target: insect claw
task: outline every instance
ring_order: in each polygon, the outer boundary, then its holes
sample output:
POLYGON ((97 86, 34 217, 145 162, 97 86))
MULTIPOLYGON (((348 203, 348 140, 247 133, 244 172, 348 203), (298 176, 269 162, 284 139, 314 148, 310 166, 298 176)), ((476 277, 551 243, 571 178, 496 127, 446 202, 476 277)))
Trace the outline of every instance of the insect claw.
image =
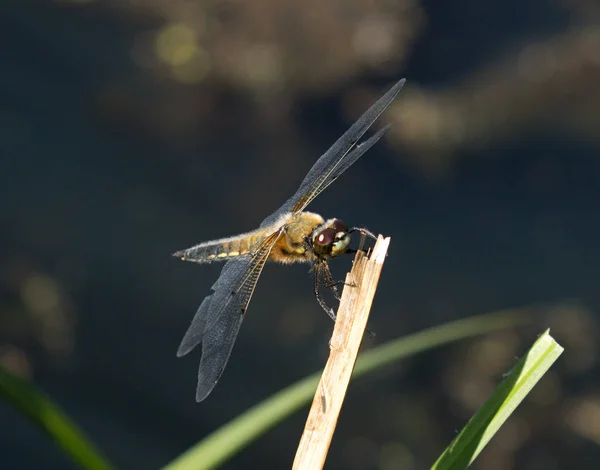
POLYGON ((377 240, 377 237, 371 232, 368 229, 364 228, 357 227, 353 227, 347 232, 351 233, 354 232, 358 232, 362 234, 363 235, 367 236, 374 240, 377 240))

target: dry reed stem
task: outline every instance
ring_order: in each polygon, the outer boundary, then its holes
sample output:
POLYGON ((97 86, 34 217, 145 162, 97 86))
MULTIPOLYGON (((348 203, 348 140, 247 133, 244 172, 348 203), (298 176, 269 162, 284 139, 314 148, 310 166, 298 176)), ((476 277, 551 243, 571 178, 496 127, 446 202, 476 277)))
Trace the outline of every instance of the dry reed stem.
POLYGON ((317 389, 293 464, 293 470, 317 470, 323 467, 356 360, 366 327, 370 310, 389 243, 391 238, 383 238, 380 234, 369 259, 361 251, 356 256, 352 270, 346 277, 346 285, 343 291, 333 333, 330 342, 330 355, 317 389))

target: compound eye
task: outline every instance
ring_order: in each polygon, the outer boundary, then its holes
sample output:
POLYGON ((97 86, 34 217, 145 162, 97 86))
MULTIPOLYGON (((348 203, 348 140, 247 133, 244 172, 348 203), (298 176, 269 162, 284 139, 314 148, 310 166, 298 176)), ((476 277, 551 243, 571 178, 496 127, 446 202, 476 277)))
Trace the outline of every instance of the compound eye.
POLYGON ((314 241, 314 245, 315 244, 322 247, 330 246, 335 240, 336 230, 327 228, 319 232, 314 241))
POLYGON ((333 229, 337 232, 347 232, 347 228, 344 223, 344 222, 338 219, 335 219, 332 225, 333 225, 333 229))

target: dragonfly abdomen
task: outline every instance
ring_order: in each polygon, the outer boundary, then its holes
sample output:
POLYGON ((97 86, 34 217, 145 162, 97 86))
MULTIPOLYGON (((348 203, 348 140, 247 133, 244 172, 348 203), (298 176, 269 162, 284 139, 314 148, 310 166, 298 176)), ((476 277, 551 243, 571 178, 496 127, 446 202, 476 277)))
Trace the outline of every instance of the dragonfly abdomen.
POLYGON ((233 258, 248 253, 252 242, 251 237, 246 238, 229 240, 214 245, 211 250, 207 254, 207 259, 212 260, 226 258, 233 258))
POLYGON ((216 261, 223 261, 247 254, 265 238, 264 230, 252 232, 234 237, 227 238, 206 242, 184 250, 176 252, 172 255, 179 257, 183 260, 201 263, 208 263, 216 261))

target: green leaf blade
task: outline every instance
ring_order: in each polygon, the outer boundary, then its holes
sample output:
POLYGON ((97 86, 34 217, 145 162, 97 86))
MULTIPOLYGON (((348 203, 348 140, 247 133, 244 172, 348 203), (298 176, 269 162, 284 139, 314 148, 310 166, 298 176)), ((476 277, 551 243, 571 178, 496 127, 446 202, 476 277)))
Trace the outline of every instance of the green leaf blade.
POLYGON ((63 411, 46 396, 27 381, 20 378, 0 366, 0 396, 11 405, 37 427, 47 434, 68 456, 82 468, 88 470, 110 470, 114 468, 108 461, 85 436, 75 423, 70 420, 63 411))
POLYGON ((470 465, 500 428, 562 353, 563 349, 550 335, 547 329, 536 341, 530 349, 505 376, 502 382, 494 391, 490 397, 473 416, 453 441, 445 450, 432 467, 433 470, 464 469, 470 465))

